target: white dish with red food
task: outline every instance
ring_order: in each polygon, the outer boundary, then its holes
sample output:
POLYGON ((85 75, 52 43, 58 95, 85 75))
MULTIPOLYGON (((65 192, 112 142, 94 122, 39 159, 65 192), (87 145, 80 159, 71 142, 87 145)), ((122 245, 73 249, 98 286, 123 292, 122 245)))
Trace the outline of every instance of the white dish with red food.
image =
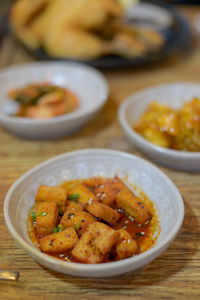
MULTIPOLYGON (((0 71, 0 83, 1 87, 0 100, 0 121, 1 125, 14 134, 22 137, 36 139, 46 139, 63 137, 73 133, 79 129, 99 112, 106 100, 108 95, 108 89, 106 81, 101 73, 93 68, 78 63, 64 62, 37 62, 39 63, 25 64, 20 66, 10 67, 0 71), (24 108, 27 113, 27 101, 23 107, 23 114, 21 109, 19 114, 19 105, 24 101, 24 97, 19 98, 20 93, 17 94, 15 90, 17 90, 28 93, 35 93, 34 87, 40 88, 40 93, 42 93, 43 99, 38 99, 28 98, 31 103, 28 113, 24 114, 24 108), (63 110, 63 98, 59 96, 64 92, 71 99, 76 99, 77 103, 72 110, 70 106, 63 110), (56 88, 57 98, 52 99, 47 98, 50 94, 44 93, 44 87, 47 91, 47 88, 56 88), (52 111, 52 106, 56 106, 56 112, 52 111), (11 99, 13 96, 15 100, 11 99)), ((21 93, 23 97, 25 93, 21 93)))
MULTIPOLYGON (((6 197, 4 207, 4 214, 7 226, 11 234, 18 244, 31 256, 37 261, 48 268, 64 273, 78 276, 91 277, 104 277, 117 275, 140 268, 150 262, 162 253, 166 249, 176 236, 183 220, 184 214, 184 207, 182 198, 178 190, 168 177, 151 164, 135 156, 121 152, 101 149, 85 149, 87 150, 75 151, 58 156, 43 163, 37 166, 18 179, 10 189, 6 197), (133 184, 143 191, 148 197, 154 205, 157 216, 158 214, 160 230, 154 233, 159 235, 155 242, 149 249, 145 251, 124 259, 109 262, 101 260, 96 263, 65 261, 49 255, 45 253, 45 248, 43 248, 43 252, 35 246, 30 238, 27 228, 27 223, 28 215, 36 200, 34 199, 44 197, 38 194, 38 188, 41 186, 56 186, 60 184, 64 181, 79 179, 83 180, 92 177, 100 176, 113 178, 116 174, 130 189, 133 184)), ((109 218, 101 226, 108 228, 109 218)), ((97 213, 92 208, 86 210, 94 215, 97 213)), ((68 219, 61 222, 64 227, 69 220, 68 219)), ((74 229, 78 232, 81 226, 74 226, 74 229)), ((101 227, 99 224, 103 221, 98 219, 96 224, 101 227)), ((48 215, 39 213, 41 217, 48 215)), ((53 235, 61 232, 53 231, 53 235)), ((103 214, 99 217, 103 218, 103 214)), ((118 230, 116 228, 110 230, 118 230)))

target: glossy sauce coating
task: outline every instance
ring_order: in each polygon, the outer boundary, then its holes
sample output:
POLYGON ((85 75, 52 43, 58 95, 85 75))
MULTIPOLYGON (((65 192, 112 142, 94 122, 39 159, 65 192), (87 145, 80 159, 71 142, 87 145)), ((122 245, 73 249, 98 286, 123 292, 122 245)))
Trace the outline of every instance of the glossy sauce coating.
MULTIPOLYGON (((122 209, 114 207, 113 208, 117 209, 120 216, 119 221, 115 224, 113 226, 109 225, 112 229, 118 230, 122 228, 126 229, 126 230, 137 243, 139 247, 139 251, 134 255, 144 252, 152 247, 155 243, 158 237, 160 230, 159 219, 154 206, 152 202, 148 198, 139 188, 135 187, 134 189, 137 196, 145 205, 150 213, 151 217, 144 225, 138 224, 135 221, 133 217, 127 215, 122 209)), ((34 245, 40 249, 38 241, 38 236, 36 235, 35 224, 32 219, 31 213, 37 209, 35 204, 30 211, 28 216, 28 220, 27 225, 29 236, 34 245)), ((64 261, 81 262, 77 259, 74 259, 71 255, 71 251, 67 251, 62 253, 56 254, 47 254, 64 261)), ((108 262, 117 261, 114 251, 111 251, 106 257, 104 262, 108 262)), ((72 187, 81 182, 76 180, 74 181, 66 182, 61 186, 72 187)))

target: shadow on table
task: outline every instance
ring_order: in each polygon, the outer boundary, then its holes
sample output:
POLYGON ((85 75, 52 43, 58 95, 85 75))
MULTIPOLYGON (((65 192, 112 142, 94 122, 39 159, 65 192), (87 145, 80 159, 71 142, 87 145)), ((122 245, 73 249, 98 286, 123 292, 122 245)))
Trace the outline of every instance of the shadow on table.
POLYGON ((106 103, 102 109, 90 122, 83 126, 83 128, 76 133, 66 138, 67 140, 68 138, 73 139, 82 138, 87 136, 91 136, 98 133, 102 130, 109 126, 116 117, 118 108, 116 103, 112 97, 109 97, 106 103))
POLYGON ((197 244, 199 228, 197 219, 188 203, 185 203, 185 218, 181 230, 173 243, 161 256, 145 267, 134 272, 130 272, 119 276, 109 278, 88 278, 76 277, 62 274, 46 269, 45 270, 57 278, 69 284, 76 285, 80 290, 84 289, 93 290, 102 290, 107 291, 112 290, 112 293, 118 293, 120 291, 132 289, 140 287, 140 286, 153 285, 166 280, 169 277, 175 275, 187 266, 187 265, 198 250, 198 242, 197 244))

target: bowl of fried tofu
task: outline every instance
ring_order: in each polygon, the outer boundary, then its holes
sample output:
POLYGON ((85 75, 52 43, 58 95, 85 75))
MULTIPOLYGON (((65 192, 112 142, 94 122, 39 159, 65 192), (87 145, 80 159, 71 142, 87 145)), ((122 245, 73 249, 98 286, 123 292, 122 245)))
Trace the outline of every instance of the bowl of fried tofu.
POLYGON ((141 90, 129 96, 121 105, 119 109, 119 120, 124 131, 127 137, 132 144, 151 159, 158 163, 170 168, 187 171, 200 171, 200 86, 198 83, 186 82, 177 82, 175 83, 169 83, 158 85, 141 90))
POLYGON ((102 149, 85 149, 60 155, 38 165, 19 178, 8 191, 4 204, 4 215, 6 223, 11 235, 24 251, 40 264, 50 269, 67 274, 84 277, 109 277, 136 270, 151 262, 167 248, 176 236, 182 223, 184 215, 184 205, 181 195, 171 180, 156 167, 144 160, 132 155, 117 151, 102 149))

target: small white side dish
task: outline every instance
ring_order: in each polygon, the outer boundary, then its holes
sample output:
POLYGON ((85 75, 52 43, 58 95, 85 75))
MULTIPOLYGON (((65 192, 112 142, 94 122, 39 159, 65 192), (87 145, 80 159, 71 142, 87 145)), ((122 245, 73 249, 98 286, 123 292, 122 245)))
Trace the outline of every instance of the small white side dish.
POLYGON ((182 223, 184 215, 184 206, 182 198, 176 187, 168 177, 156 167, 144 160, 129 154, 117 151, 98 149, 87 149, 85 150, 75 151, 58 156, 38 165, 26 173, 17 180, 10 189, 7 194, 4 205, 4 214, 6 223, 11 234, 18 244, 34 259, 41 264, 51 269, 64 273, 78 276, 91 277, 105 277, 118 275, 126 272, 135 270, 149 263, 163 252, 175 238, 182 223), (116 174, 122 178, 128 175, 128 184, 135 184, 143 190, 153 202, 160 219, 161 232, 155 245, 149 250, 137 256, 114 262, 98 264, 86 264, 69 262, 65 262, 47 255, 35 248, 29 238, 26 226, 28 212, 34 203, 37 190, 40 185, 56 185, 65 180, 80 178, 86 178, 99 175, 107 177, 112 177, 116 174))
POLYGON ((119 109, 119 119, 122 127, 126 135, 132 144, 152 159, 168 167, 174 168, 179 170, 194 171, 200 170, 200 152, 195 152, 179 151, 160 147, 148 141, 136 132, 133 128, 133 126, 152 101, 157 101, 174 108, 178 108, 182 106, 184 102, 189 101, 194 97, 200 98, 200 84, 184 82, 165 84, 162 85, 154 86, 133 94, 126 99, 121 105, 119 109))
POLYGON ((102 74, 97 70, 83 64, 68 62, 40 62, 36 63, 28 64, 12 67, 10 67, 0 71, 0 84, 1 88, 0 93, 0 121, 1 125, 14 134, 27 138, 35 138, 40 139, 57 138, 66 136, 76 131, 98 113, 106 101, 108 94, 108 89, 106 81, 102 74), (15 102, 8 99, 8 92, 14 89, 23 87, 28 84, 44 82, 46 81, 67 88, 73 92, 80 99, 80 104, 78 108, 71 113, 49 119, 32 119, 12 116, 10 113, 15 112, 16 108, 15 102))

